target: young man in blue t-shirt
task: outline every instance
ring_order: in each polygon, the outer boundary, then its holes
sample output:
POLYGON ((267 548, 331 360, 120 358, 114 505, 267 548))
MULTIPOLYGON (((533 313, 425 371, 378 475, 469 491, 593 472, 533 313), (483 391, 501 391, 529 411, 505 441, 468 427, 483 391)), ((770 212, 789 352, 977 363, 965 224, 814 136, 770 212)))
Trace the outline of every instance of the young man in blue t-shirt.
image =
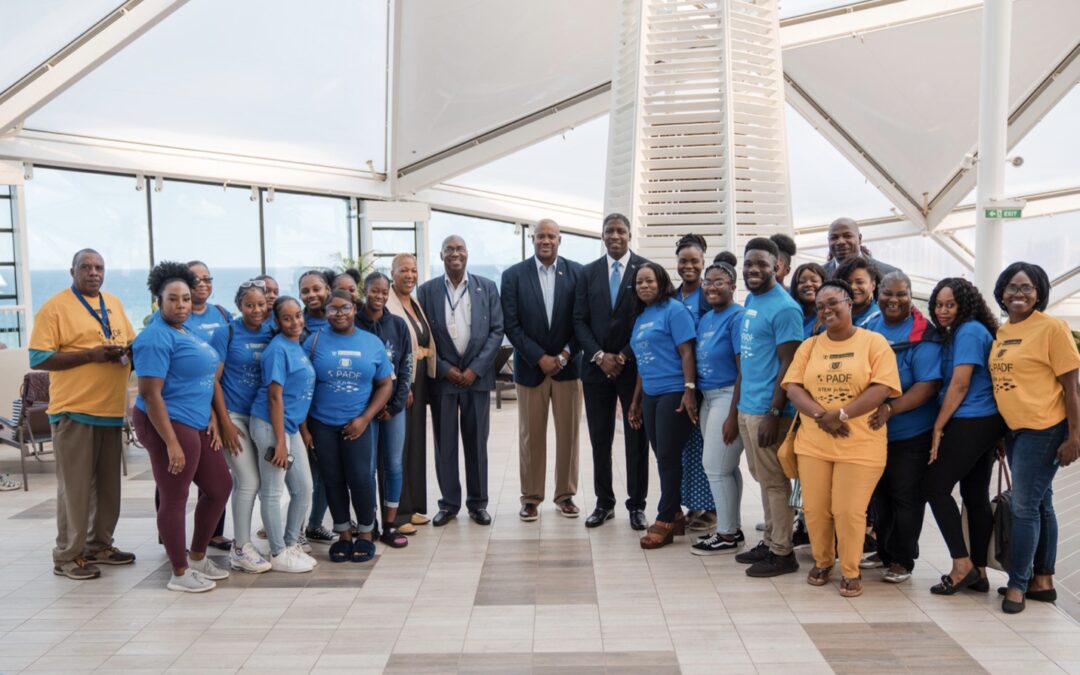
POLYGON ((750 564, 746 574, 753 577, 770 577, 797 571, 799 566, 793 553, 792 538, 794 511, 789 504, 791 485, 777 459, 777 449, 791 424, 795 412, 780 384, 803 336, 803 315, 801 307, 776 281, 778 250, 775 243, 765 238, 754 238, 745 246, 743 278, 750 293, 740 325, 740 377, 736 389, 739 426, 751 473, 760 486, 765 519, 764 539, 755 547, 736 556, 737 563, 750 564))

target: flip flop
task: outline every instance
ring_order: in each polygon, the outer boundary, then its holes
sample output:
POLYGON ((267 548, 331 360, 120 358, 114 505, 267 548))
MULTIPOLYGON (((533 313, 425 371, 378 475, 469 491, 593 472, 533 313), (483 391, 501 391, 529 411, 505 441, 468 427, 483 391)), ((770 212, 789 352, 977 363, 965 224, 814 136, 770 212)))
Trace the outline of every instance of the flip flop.
POLYGON ((380 541, 392 548, 398 549, 406 547, 409 543, 407 537, 394 528, 388 526, 384 531, 380 537, 380 541))
POLYGON ((376 551, 376 547, 373 541, 365 539, 359 538, 352 541, 352 547, 351 560, 355 563, 362 563, 367 562, 373 559, 376 551))
POLYGON ((353 552, 353 542, 340 540, 333 543, 329 549, 329 558, 332 563, 340 563, 348 561, 352 558, 353 552))

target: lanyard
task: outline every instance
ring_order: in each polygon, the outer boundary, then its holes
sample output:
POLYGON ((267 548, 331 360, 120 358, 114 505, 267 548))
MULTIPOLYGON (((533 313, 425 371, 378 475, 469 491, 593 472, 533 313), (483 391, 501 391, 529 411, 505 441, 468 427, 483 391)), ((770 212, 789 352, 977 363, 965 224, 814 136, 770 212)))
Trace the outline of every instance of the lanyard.
POLYGON ((108 315, 103 295, 99 292, 100 314, 96 313, 82 294, 72 285, 71 290, 75 296, 86 309, 92 317, 100 323, 106 339, 112 339, 112 333, 108 315))
POLYGON ((455 314, 457 308, 468 291, 467 282, 463 282, 464 287, 461 293, 457 295, 457 302, 455 302, 451 296, 448 286, 444 283, 444 292, 451 310, 451 314, 455 314))

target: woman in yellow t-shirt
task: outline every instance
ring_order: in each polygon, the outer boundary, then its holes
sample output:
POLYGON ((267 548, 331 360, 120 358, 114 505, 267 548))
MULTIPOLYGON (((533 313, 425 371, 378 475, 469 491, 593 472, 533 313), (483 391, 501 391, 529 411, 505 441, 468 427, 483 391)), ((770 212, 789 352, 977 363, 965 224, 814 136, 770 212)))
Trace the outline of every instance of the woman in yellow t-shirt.
POLYGON ((824 586, 831 576, 838 544, 842 577, 839 594, 849 598, 863 594, 859 564, 863 550, 867 506, 886 464, 886 428, 871 429, 869 416, 890 396, 900 396, 900 380, 895 356, 884 336, 852 325, 852 289, 845 281, 835 279, 824 282, 818 290, 814 304, 826 332, 801 343, 781 385, 801 415, 795 443, 805 516, 815 562, 806 580, 813 586, 824 586))
POLYGON ((1050 285, 1046 272, 1040 266, 1018 261, 1008 266, 997 279, 993 294, 999 306, 1008 314, 1008 322, 999 328, 990 353, 989 366, 996 404, 1009 429, 1006 438, 1006 452, 1013 475, 1011 510, 1010 574, 1007 588, 1001 588, 1003 612, 1014 614, 1023 611, 1026 598, 1053 603, 1057 596, 1053 583, 1058 531, 1052 499, 1052 482, 1059 466, 1067 466, 1080 457, 1080 394, 1077 389, 1080 354, 1065 322, 1042 314, 1048 304, 1050 285))

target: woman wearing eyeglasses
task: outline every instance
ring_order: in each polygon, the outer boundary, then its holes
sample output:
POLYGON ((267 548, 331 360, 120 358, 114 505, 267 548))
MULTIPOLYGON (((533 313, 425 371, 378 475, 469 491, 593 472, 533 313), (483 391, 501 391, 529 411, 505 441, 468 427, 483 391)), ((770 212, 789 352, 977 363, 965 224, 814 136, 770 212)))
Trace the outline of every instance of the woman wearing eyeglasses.
POLYGON ((1008 322, 1000 327, 990 352, 989 365, 997 406, 1009 429, 1006 435, 1006 451, 1013 475, 1011 508, 1012 532, 1008 588, 1000 588, 1004 613, 1023 612, 1026 599, 1053 603, 1057 597, 1053 584, 1058 532, 1052 497, 1052 485, 1059 466, 1069 466, 1080 456, 1080 393, 1078 381, 1080 355, 1066 322, 1043 315, 1048 305, 1050 283, 1046 272, 1038 265, 1016 261, 1000 274, 993 291, 996 302, 1008 315, 1008 322))
POLYGON ((330 328, 311 335, 304 344, 305 352, 309 354, 316 373, 315 391, 307 426, 324 482, 334 530, 341 538, 330 547, 330 561, 367 562, 373 558, 376 549, 372 540, 375 517, 375 492, 374 483, 377 431, 374 420, 385 408, 393 393, 393 366, 387 356, 384 344, 373 334, 357 328, 355 302, 347 291, 333 291, 326 310, 330 328), (350 500, 357 516, 356 537, 350 522, 350 500))
POLYGON ((269 314, 263 280, 254 279, 241 284, 234 299, 241 315, 230 323, 224 347, 221 352, 224 365, 215 385, 213 402, 218 421, 225 457, 233 476, 232 510, 234 531, 234 539, 229 558, 230 566, 234 569, 250 573, 264 573, 272 567, 251 543, 251 516, 260 486, 258 454, 250 439, 249 422, 250 411, 261 381, 261 357, 272 336, 270 327, 266 319, 269 314))

